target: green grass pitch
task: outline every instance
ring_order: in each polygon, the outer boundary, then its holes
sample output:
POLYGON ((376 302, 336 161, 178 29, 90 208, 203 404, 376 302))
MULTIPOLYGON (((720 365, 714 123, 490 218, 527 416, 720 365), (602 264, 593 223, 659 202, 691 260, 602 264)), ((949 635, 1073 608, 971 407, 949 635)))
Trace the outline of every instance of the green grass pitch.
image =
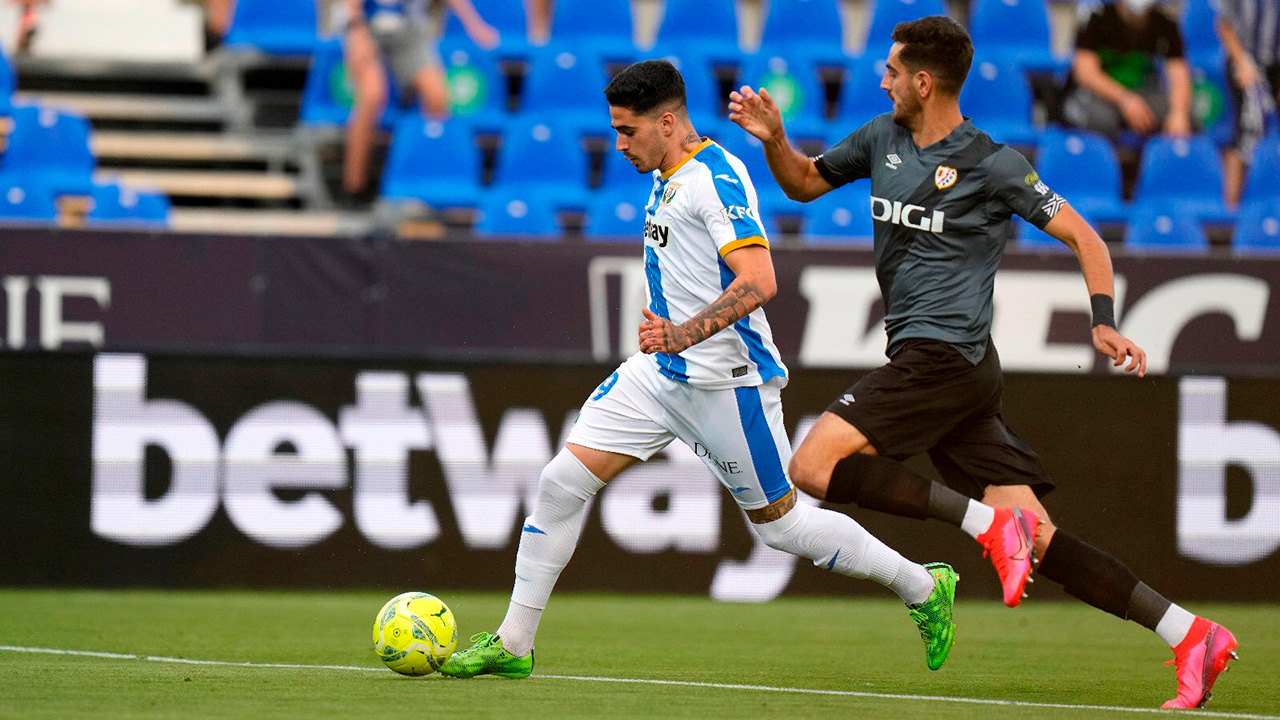
MULTIPOLYGON (((1173 669, 1162 665, 1172 655, 1151 633, 1080 604, 1042 603, 1011 610, 991 602, 962 602, 957 609, 958 641, 946 666, 935 674, 926 669, 920 641, 902 606, 888 599, 786 598, 760 605, 725 604, 694 597, 619 595, 555 595, 541 628, 535 677, 527 680, 404 678, 382 669, 369 644, 373 615, 392 592, 241 592, 91 591, 0 589, 0 668, 0 718, 481 718, 674 717, 685 718, 1057 718, 1142 717, 1174 693, 1173 669), (377 670, 274 668, 19 652, 14 647, 106 652, 216 661, 351 666, 377 670), (798 689, 1021 702, 1016 706, 898 697, 800 693, 798 689), (786 688, 782 692, 755 688, 598 681, 586 676, 786 688)), ((1242 660, 1221 677, 1208 711, 1232 717, 1280 717, 1280 675, 1270 661, 1280 652, 1276 605, 1195 606, 1230 627, 1239 637, 1242 660)), ((496 626, 506 606, 505 593, 440 593, 460 619, 462 637, 496 626)))

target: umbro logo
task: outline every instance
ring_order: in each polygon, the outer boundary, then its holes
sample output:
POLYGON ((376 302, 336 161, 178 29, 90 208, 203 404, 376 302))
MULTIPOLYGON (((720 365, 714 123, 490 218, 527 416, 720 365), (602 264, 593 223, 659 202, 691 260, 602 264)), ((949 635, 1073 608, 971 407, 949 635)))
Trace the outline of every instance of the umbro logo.
POLYGON ((886 157, 887 162, 885 164, 886 166, 895 171, 902 162, 899 156, 895 154, 888 154, 886 157))
POLYGON ((718 174, 714 176, 716 180, 717 179, 723 180, 727 182, 735 184, 739 184, 738 180, 729 176, 726 174, 718 174))
POLYGON ((838 399, 840 403, 847 406, 853 404, 856 400, 852 394, 845 394, 838 399))

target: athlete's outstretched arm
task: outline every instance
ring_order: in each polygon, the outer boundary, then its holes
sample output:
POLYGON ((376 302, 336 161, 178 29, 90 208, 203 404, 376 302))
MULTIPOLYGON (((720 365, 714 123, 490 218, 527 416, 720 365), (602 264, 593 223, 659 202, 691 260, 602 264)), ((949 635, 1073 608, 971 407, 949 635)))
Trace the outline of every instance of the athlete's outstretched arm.
POLYGON ((808 202, 834 189, 818 172, 813 159, 804 155, 791 146, 786 136, 780 112, 767 91, 763 87, 758 94, 746 85, 739 90, 730 94, 729 118, 748 132, 762 141, 766 160, 772 174, 788 198, 802 202, 808 202))
POLYGON ((708 338, 733 324, 767 302, 776 292, 776 279, 769 249, 761 245, 747 245, 731 251, 723 258, 736 277, 716 300, 686 321, 678 325, 645 309, 645 319, 639 327, 640 350, 645 353, 677 353, 708 338))
MULTIPOLYGON (((1045 227, 1045 231, 1072 249, 1078 257, 1088 290, 1091 297, 1101 295, 1114 301, 1113 269, 1109 252, 1104 242, 1090 225, 1069 205, 1064 205, 1045 227)), ((1115 327, 1104 322, 1100 323, 1096 317, 1092 333, 1094 346, 1101 353, 1111 358, 1117 367, 1129 360, 1125 369, 1126 373, 1136 370, 1139 377, 1145 376, 1146 367, 1146 353, 1132 341, 1119 333, 1115 327)))

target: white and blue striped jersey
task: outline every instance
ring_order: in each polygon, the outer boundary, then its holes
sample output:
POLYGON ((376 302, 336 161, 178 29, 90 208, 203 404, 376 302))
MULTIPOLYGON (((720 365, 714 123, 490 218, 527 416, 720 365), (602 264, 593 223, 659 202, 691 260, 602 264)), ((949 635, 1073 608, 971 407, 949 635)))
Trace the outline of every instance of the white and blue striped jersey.
MULTIPOLYGON (((646 209, 644 236, 648 307, 654 313, 679 325, 708 306, 722 294, 736 277, 723 258, 734 249, 749 245, 769 245, 761 222, 756 191, 742 162, 713 141, 705 140, 688 157, 666 172, 654 171, 654 184, 646 209)), ((771 381, 784 387, 788 376, 762 308, 758 308, 731 326, 678 354, 659 353, 650 356, 663 375, 695 387, 713 389, 756 386, 771 381)))

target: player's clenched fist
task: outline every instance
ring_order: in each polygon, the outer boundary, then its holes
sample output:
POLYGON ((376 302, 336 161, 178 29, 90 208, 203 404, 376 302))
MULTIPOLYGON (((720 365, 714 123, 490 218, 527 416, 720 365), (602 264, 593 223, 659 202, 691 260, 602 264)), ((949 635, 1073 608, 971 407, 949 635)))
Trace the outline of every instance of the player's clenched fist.
POLYGON ((660 353, 679 353, 693 344, 688 332, 681 327, 645 308, 643 312, 646 319, 639 325, 639 347, 642 352, 647 354, 660 353))

